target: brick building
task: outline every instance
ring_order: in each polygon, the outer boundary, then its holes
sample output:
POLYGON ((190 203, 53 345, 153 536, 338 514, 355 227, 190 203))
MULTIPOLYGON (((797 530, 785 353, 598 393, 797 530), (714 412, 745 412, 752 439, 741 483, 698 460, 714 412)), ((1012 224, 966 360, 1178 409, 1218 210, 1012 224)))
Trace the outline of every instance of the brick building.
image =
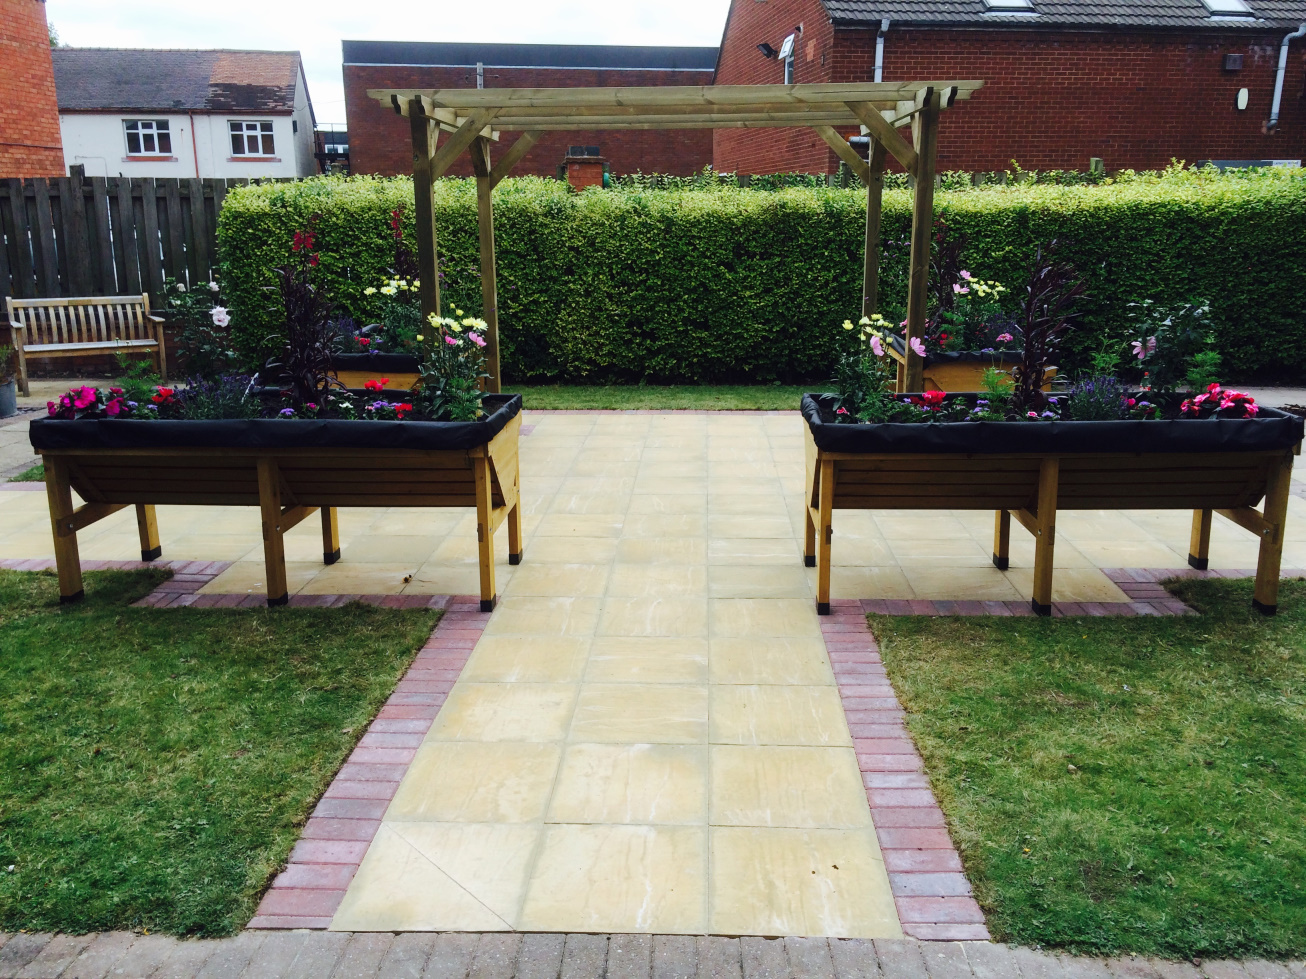
MULTIPOLYGON (((846 82, 876 80, 877 59, 883 80, 944 78, 983 79, 986 86, 968 102, 945 114, 940 125, 939 168, 999 171, 1016 159, 1025 169, 1088 169, 1092 158, 1102 159, 1107 170, 1158 168, 1180 160, 1301 160, 1306 154, 1306 39, 1284 38, 1306 20, 1305 0, 995 0, 732 0, 716 74, 717 84, 846 82), (1277 126, 1269 127, 1281 50, 1287 50, 1277 126)), ((718 130, 713 143, 716 168, 753 173, 833 170, 838 161, 819 137, 808 131, 718 130)))
POLYGON ((44 0, 0 0, 0 178, 64 175, 64 162, 44 0))
MULTIPOLYGON (((343 41, 343 76, 349 136, 350 169, 353 173, 410 174, 412 162, 408 121, 366 96, 369 89, 608 87, 712 84, 717 48, 583 45, 434 43, 343 41)), ((555 175, 571 145, 596 147, 614 173, 651 172, 687 175, 711 163, 713 151, 711 130, 613 131, 546 133, 514 170, 514 174, 555 175)), ((466 177, 472 172, 466 155, 448 173, 466 177)))

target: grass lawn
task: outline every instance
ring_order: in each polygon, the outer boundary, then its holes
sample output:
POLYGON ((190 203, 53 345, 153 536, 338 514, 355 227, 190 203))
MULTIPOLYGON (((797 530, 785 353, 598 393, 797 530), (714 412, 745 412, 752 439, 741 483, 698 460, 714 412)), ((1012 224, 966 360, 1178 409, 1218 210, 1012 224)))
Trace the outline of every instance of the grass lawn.
POLYGON ((504 386, 505 393, 522 393, 524 408, 541 410, 584 409, 797 410, 803 393, 824 388, 824 384, 800 386, 765 385, 731 385, 711 386, 680 385, 662 386, 624 385, 589 386, 579 385, 509 385, 504 386))
POLYGON ((44 482, 44 471, 43 464, 37 464, 18 475, 11 477, 9 481, 16 482, 44 482))
POLYGON ((1306 954, 1306 580, 1283 582, 1278 617, 1266 619, 1250 609, 1250 581, 1183 581, 1173 589, 1203 615, 1183 618, 871 618, 871 624, 973 884, 997 939, 1094 953, 1133 952, 1169 956, 1297 956, 1306 954))
POLYGON ((54 575, 0 571, 0 930, 73 931, 136 929, 209 936, 232 934, 246 923, 271 875, 281 866, 314 804, 437 621, 437 612, 386 610, 356 604, 339 609, 161 610, 128 608, 167 575, 157 571, 88 573, 86 601, 61 609, 54 575))

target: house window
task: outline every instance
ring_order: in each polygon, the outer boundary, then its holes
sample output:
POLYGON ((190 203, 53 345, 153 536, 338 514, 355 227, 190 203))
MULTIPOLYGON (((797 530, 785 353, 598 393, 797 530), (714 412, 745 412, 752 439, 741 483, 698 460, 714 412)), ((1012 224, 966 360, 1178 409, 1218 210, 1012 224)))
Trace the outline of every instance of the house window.
POLYGON ((796 38, 796 34, 790 34, 784 39, 778 58, 783 62, 784 70, 784 84, 792 84, 794 79, 794 53, 796 38))
POLYGON ((1255 17, 1254 12, 1244 0, 1202 0, 1212 17, 1255 17))
POLYGON ((146 155, 151 156, 172 155, 168 120, 124 120, 128 155, 146 155))
POLYGON ((1017 13, 1036 14, 1032 0, 985 0, 985 12, 1002 13, 1017 13))
POLYGON ((233 156, 260 156, 269 157, 275 155, 273 128, 272 122, 243 122, 231 121, 229 125, 233 156))

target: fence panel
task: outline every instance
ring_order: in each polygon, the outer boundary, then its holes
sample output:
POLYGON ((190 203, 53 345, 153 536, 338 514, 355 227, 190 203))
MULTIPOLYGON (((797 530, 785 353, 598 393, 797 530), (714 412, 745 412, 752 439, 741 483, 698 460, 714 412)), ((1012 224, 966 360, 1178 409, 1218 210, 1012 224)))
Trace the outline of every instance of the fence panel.
POLYGON ((162 309, 164 280, 171 277, 192 286, 205 284, 217 275, 216 223, 229 188, 250 182, 243 179, 85 177, 76 167, 70 178, 0 179, 0 297, 30 298, 151 293, 152 303, 162 309))

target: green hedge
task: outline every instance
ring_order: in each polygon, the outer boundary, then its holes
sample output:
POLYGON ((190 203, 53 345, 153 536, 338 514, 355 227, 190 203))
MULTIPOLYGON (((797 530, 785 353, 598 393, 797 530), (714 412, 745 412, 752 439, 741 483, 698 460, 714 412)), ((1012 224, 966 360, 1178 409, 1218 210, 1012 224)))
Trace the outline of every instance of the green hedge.
MULTIPOLYGON (((503 182, 494 197, 505 376, 513 380, 703 382, 815 381, 827 378, 843 319, 859 309, 865 200, 861 191, 817 188, 758 191, 726 187, 698 190, 591 190, 577 195, 557 181, 525 177, 503 182)), ((1089 316, 1072 343, 1072 357, 1107 338, 1126 339, 1126 304, 1147 298, 1162 303, 1209 298, 1231 381, 1255 372, 1285 379, 1306 377, 1306 172, 1276 171, 1251 176, 1175 170, 1100 186, 1006 185, 939 193, 936 198, 951 227, 968 235, 967 266, 972 273, 1019 287, 1038 243, 1057 238, 1090 284, 1089 316)), ((414 242, 409 180, 355 177, 241 187, 227 196, 217 229, 225 295, 232 308, 239 346, 252 357, 269 349, 277 325, 271 269, 287 259, 291 234, 316 214, 323 278, 338 302, 362 320, 373 314, 361 292, 387 269, 392 255, 390 211, 403 207, 407 242, 414 242)), ((468 312, 480 312, 473 182, 443 179, 437 187, 437 221, 446 295, 468 312)), ((883 306, 894 311, 906 303, 906 252, 911 197, 904 191, 887 191, 884 208, 883 306)))

